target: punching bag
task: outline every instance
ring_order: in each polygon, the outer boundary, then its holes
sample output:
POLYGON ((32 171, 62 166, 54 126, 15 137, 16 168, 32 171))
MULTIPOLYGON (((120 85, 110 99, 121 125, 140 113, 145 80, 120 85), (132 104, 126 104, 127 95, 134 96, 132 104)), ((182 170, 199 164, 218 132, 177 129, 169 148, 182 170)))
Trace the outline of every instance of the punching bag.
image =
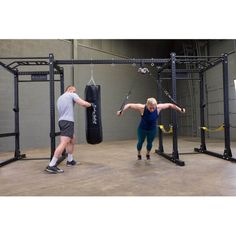
POLYGON ((101 100, 100 85, 86 85, 85 92, 85 100, 90 103, 94 103, 94 108, 90 107, 86 109, 86 138, 88 143, 91 144, 97 144, 101 142, 102 142, 103 138, 102 130, 101 111, 101 100))

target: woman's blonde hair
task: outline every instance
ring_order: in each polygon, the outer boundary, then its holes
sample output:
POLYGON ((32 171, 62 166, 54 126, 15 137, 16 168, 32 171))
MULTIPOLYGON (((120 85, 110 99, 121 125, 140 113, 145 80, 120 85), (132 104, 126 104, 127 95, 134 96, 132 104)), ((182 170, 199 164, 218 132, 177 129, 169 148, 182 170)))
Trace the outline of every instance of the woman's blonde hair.
POLYGON ((146 102, 147 107, 148 105, 152 105, 157 106, 157 100, 155 98, 151 97, 152 98, 148 98, 146 102))

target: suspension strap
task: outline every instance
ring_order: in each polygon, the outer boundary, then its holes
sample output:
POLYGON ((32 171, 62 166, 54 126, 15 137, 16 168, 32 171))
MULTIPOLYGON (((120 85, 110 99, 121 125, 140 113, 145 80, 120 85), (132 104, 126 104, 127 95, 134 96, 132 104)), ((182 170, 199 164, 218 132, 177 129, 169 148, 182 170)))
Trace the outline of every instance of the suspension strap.
MULTIPOLYGON (((180 108, 181 108, 181 111, 183 111, 183 107, 176 102, 172 97, 168 91, 164 88, 163 88, 161 84, 160 85, 159 83, 160 87, 164 93, 169 99, 171 102, 180 108)), ((140 67, 138 70, 138 72, 142 74, 147 75, 151 78, 155 79, 156 81, 156 79, 150 72, 148 68, 144 68, 140 67)))
POLYGON ((134 81, 130 87, 129 91, 128 92, 125 96, 123 100, 122 104, 119 110, 120 111, 120 115, 123 111, 124 107, 126 104, 131 94, 132 90, 133 89, 136 82, 136 80, 134 80, 134 81))
POLYGON ((166 130, 164 126, 165 125, 158 125, 158 126, 162 131, 163 133, 167 133, 168 134, 173 133, 173 126, 171 125, 169 125, 169 130, 166 130))
POLYGON ((125 97, 121 106, 119 110, 121 115, 122 111, 123 113, 124 106, 126 105, 127 99, 128 101, 130 94, 131 96, 131 88, 125 97))
POLYGON ((206 127, 198 127, 201 129, 207 132, 217 132, 225 130, 224 129, 224 124, 222 124, 222 125, 214 129, 210 129, 206 127))

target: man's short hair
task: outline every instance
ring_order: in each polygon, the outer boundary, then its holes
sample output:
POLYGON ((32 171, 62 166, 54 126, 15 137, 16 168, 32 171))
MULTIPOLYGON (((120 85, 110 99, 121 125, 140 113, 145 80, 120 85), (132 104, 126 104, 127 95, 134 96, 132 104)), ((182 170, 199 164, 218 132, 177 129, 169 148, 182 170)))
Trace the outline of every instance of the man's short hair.
POLYGON ((65 92, 66 92, 71 88, 75 88, 75 86, 71 85, 70 85, 66 87, 65 92))

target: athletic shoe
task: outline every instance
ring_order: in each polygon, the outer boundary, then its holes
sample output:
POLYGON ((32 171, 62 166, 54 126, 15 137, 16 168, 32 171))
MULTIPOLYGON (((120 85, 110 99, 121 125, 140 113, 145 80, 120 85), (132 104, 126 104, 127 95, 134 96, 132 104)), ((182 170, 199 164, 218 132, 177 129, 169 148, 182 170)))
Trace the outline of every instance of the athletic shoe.
POLYGON ((142 159, 141 155, 138 155, 138 160, 141 160, 142 159))
POLYGON ((56 168, 58 173, 63 173, 65 171, 61 169, 56 166, 54 167, 56 168))
POLYGON ((150 160, 150 155, 146 155, 147 160, 150 160))
POLYGON ((70 161, 67 161, 66 165, 69 166, 73 166, 77 164, 75 160, 71 160, 73 161, 68 162, 70 161))
POLYGON ((65 172, 61 169, 60 169, 56 166, 47 166, 45 170, 46 171, 53 174, 61 173, 65 172))

